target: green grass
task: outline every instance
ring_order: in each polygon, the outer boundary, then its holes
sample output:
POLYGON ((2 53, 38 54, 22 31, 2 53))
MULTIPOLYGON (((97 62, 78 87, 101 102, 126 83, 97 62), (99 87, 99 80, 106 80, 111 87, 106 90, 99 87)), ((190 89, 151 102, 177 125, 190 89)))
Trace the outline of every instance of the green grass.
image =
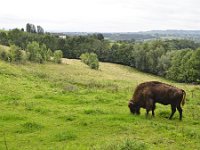
POLYGON ((24 65, 18 65, 10 64, 0 61, 0 149, 6 150, 6 145, 9 150, 23 150, 27 149, 40 150, 64 150, 62 149, 105 150, 141 150, 150 149, 154 150, 167 149, 200 149, 200 90, 199 86, 176 83, 151 75, 142 73, 129 67, 108 63, 100 63, 100 71, 92 70, 87 66, 77 60, 72 60, 66 59, 64 64, 59 65, 49 63, 40 65, 36 64, 28 63, 24 65), (183 121, 178 121, 179 113, 175 113, 173 120, 166 119, 171 114, 170 106, 157 105, 155 118, 145 118, 145 112, 143 109, 140 116, 135 116, 130 114, 127 104, 133 93, 134 89, 140 82, 156 80, 168 83, 184 89, 187 93, 187 100, 183 110, 183 121))

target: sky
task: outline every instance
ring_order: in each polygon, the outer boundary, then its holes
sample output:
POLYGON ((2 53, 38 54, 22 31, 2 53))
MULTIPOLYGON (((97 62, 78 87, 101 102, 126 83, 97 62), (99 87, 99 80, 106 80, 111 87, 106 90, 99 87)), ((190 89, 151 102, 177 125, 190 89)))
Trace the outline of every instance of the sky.
POLYGON ((45 31, 54 32, 132 32, 154 30, 176 29, 181 30, 200 30, 200 0, 30 0, 0 0, 1 7, 0 12, 0 29, 26 28, 26 23, 30 23, 42 26, 45 31))

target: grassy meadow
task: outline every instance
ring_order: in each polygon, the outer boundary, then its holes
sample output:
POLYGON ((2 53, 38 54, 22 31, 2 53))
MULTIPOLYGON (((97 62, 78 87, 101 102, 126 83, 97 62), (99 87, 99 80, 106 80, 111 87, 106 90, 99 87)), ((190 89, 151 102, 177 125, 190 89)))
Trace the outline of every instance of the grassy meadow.
POLYGON ((0 150, 74 150, 137 150, 143 150, 147 149, 158 150, 173 150, 177 149, 190 150, 195 150, 200 149, 200 87, 196 85, 192 85, 176 83, 151 75, 142 73, 129 67, 108 63, 100 63, 100 71, 92 70, 87 66, 78 60, 63 59, 64 63, 59 65, 50 63, 44 64, 38 64, 28 63, 24 65, 20 65, 10 64, 0 61, 0 143, 0 150), (170 106, 157 105, 155 112, 155 118, 145 118, 145 112, 142 108, 140 116, 135 116, 131 114, 128 108, 128 101, 131 97, 134 89, 140 82, 155 80, 168 83, 184 89, 187 93, 187 98, 185 106, 183 108, 183 121, 179 121, 179 115, 178 110, 171 121, 167 119, 171 112, 170 106))

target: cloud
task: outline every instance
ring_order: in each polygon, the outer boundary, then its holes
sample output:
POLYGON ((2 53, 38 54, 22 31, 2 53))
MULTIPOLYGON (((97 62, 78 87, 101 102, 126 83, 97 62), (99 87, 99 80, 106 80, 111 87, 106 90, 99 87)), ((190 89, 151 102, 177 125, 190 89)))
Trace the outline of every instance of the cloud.
POLYGON ((49 1, 45 0, 41 1, 41 0, 30 1, 22 0, 7 0, 1 2, 1 6, 5 6, 0 9, 0 28, 4 28, 25 27, 25 24, 29 22, 34 24, 43 26, 46 30, 53 31, 74 31, 107 32, 126 32, 146 30, 161 29, 200 29, 200 20, 198 14, 200 14, 200 10, 198 7, 200 3, 198 0, 150 0, 83 0, 53 0, 49 1))

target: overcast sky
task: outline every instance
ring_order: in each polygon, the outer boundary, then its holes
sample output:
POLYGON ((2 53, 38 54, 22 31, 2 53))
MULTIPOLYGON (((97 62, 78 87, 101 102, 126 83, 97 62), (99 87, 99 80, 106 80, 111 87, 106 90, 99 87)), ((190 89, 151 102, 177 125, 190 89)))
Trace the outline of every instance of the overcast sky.
POLYGON ((26 23, 32 23, 36 25, 40 25, 47 31, 83 32, 130 32, 152 30, 178 29, 193 30, 200 30, 200 0, 30 0, 0 0, 1 7, 0 10, 0 29, 4 28, 9 29, 17 27, 20 28, 25 28, 26 23))

